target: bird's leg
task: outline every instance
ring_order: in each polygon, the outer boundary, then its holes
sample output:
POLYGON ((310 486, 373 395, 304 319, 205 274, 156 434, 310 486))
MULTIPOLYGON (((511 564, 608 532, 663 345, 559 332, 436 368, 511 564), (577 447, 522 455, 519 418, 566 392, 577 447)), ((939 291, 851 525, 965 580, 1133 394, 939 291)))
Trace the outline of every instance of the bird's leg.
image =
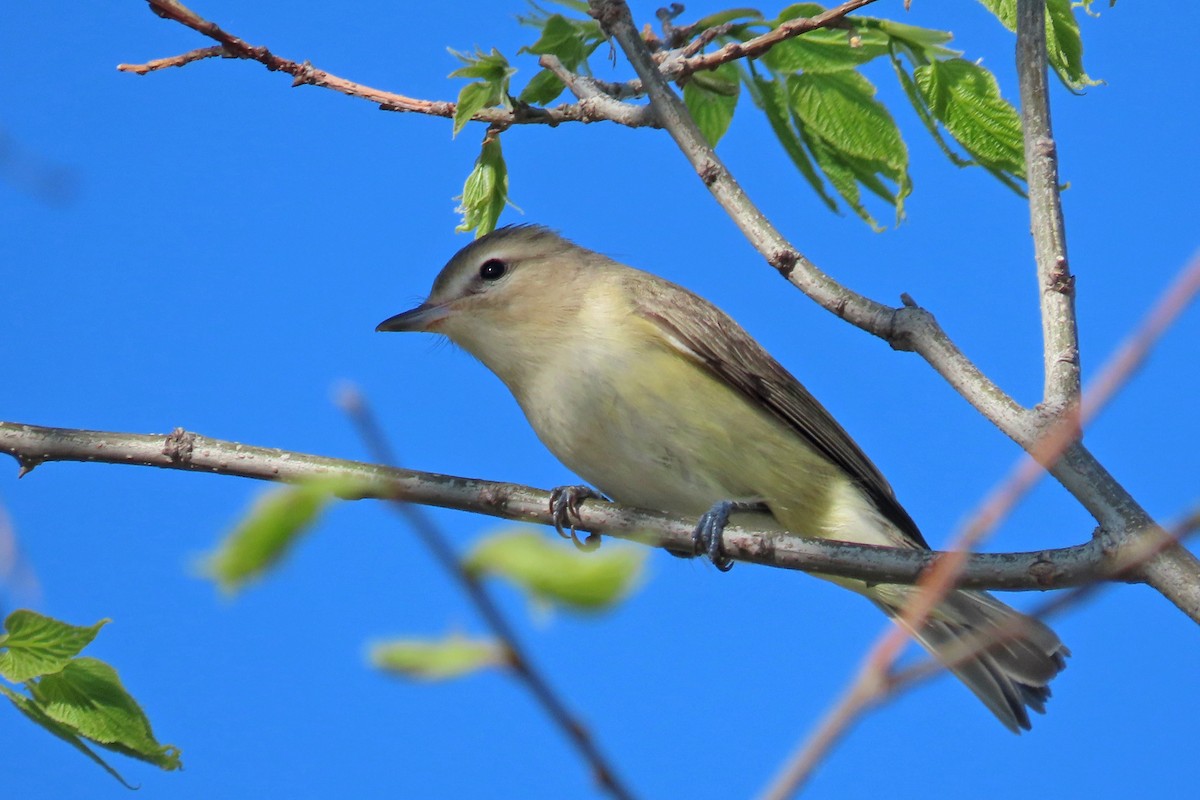
POLYGON ((758 501, 743 501, 723 500, 716 503, 700 517, 692 535, 694 555, 707 554, 714 566, 722 572, 730 571, 734 562, 724 554, 722 546, 722 534, 729 521, 730 514, 734 512, 755 511, 767 511, 766 505, 758 501))
POLYGON ((580 521, 579 507, 584 500, 591 499, 608 500, 602 494, 585 485, 572 485, 553 488, 550 494, 549 507, 557 533, 562 537, 571 539, 578 549, 588 551, 596 550, 601 544, 601 534, 589 533, 583 541, 576 535, 576 522, 580 521))

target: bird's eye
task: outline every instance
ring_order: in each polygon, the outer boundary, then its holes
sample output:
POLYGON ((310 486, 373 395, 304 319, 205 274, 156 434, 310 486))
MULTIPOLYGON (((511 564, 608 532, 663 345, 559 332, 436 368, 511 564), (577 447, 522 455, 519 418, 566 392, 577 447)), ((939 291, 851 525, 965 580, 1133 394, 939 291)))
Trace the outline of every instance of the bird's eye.
POLYGON ((505 262, 497 259, 490 259, 481 265, 479 272, 480 278, 486 281, 495 281, 502 277, 507 271, 507 266, 505 262))

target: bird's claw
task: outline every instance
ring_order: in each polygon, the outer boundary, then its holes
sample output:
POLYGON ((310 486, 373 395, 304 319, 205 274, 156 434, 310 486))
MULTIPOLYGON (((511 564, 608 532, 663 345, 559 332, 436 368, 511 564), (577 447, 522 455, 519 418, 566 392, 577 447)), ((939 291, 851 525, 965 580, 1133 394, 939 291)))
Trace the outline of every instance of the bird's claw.
POLYGON ((757 511, 765 508, 761 502, 724 500, 716 503, 700 517, 692 533, 693 555, 707 555, 715 567, 722 572, 727 572, 733 567, 733 561, 723 551, 722 536, 729 520, 730 514, 735 511, 757 511))
POLYGON ((580 506, 583 501, 589 499, 607 499, 586 485, 558 486, 550 492, 549 507, 556 532, 562 537, 570 539, 579 550, 592 551, 597 549, 601 542, 601 535, 597 533, 589 533, 586 538, 580 539, 576 532, 576 523, 580 521, 580 506))

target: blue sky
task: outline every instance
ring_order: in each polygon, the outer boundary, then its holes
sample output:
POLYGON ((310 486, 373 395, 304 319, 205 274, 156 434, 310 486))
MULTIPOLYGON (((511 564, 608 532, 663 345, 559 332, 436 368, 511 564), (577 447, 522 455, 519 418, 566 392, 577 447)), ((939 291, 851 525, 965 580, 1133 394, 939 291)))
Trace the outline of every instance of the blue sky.
MULTIPOLYGON (((0 417, 27 423, 144 432, 184 427, 215 437, 353 459, 366 453, 331 397, 342 380, 361 385, 409 467, 551 487, 573 479, 539 444, 501 384, 466 355, 426 337, 377 336, 374 325, 424 295, 436 271, 467 239, 454 233, 454 204, 483 132, 473 125, 452 141, 448 121, 395 114, 234 61, 211 61, 138 79, 113 68, 206 45, 199 36, 126 1, 52 11, 40 4, 9 4, 4 13, 0 123, 22 164, 69 170, 76 189, 70 203, 47 202, 8 173, 0 182, 0 265, 8 292, 0 324, 0 417)), ((5 608, 26 604, 76 624, 113 617, 91 650, 117 667, 165 740, 182 747, 186 771, 171 775, 118 759, 117 766, 150 797, 590 796, 586 770, 517 684, 497 673, 434 686, 397 683, 364 665, 365 643, 384 636, 483 630, 468 605, 393 517, 373 504, 341 505, 277 573, 231 602, 194 575, 193 563, 266 487, 238 479, 135 468, 50 463, 18 482, 14 464, 0 476, 0 496, 41 592, 7 586, 5 608)), ((611 616, 532 615, 518 593, 496 588, 536 658, 636 791, 644 797, 734 798, 756 792, 829 704, 886 622, 862 600, 800 575, 743 566, 728 573, 654 553, 644 587, 611 616)), ((662 133, 579 125, 515 130, 504 137, 515 205, 502 220, 547 223, 583 244, 681 283, 722 305, 810 387, 877 462, 932 543, 942 543, 1018 453, 922 362, 839 322, 779 280, 750 249, 662 133)), ((1116 587, 1053 622, 1075 655, 1032 734, 1012 737, 957 683, 943 677, 869 716, 817 774, 813 795, 828 797, 1009 796, 1030 786, 1055 796, 1164 795, 1194 776, 1182 749, 1200 712, 1196 627, 1148 588, 1116 587)), ((1126 2, 1083 22, 1087 68, 1108 83, 1075 98, 1056 86, 1054 109, 1086 374, 1093 373, 1197 247, 1194 54, 1171 39, 1200 25, 1200 9, 1174 4, 1168 28, 1126 2)), ((914 185, 907 223, 881 234, 826 211, 790 167, 760 120, 742 108, 720 150, 739 179, 796 245, 842 282, 885 302, 906 291, 934 313, 969 356, 1023 403, 1041 394, 1040 336, 1026 206, 981 171, 952 168, 903 107, 893 106, 910 144, 914 185)), ((192 8, 252 42, 355 80, 418 97, 453 98, 448 48, 497 47, 510 56, 533 35, 513 20, 521 4, 469 2, 405 12, 399 4, 369 3, 335 14, 324 4, 204 0, 192 8)), ((1086 438, 1091 449, 1155 516, 1167 521, 1200 501, 1196 363, 1200 313, 1190 309, 1086 438)), ((13 797, 128 797, 98 769, 12 711, 0 710, 1 769, 13 797)), ((1013 98, 1012 40, 978 4, 917 4, 907 16, 894 1, 873 12, 956 32, 956 45, 994 69, 1013 98)), ((989 548, 1030 549, 1078 543, 1094 524, 1061 487, 1047 481, 1006 521, 989 548)), ((437 511, 445 530, 464 548, 497 521, 437 511)), ((889 102, 899 94, 886 66, 871 73, 889 102)), ((654 4, 634 3, 639 23, 653 18, 654 4)), ((696 17, 720 6, 692 4, 696 17)))

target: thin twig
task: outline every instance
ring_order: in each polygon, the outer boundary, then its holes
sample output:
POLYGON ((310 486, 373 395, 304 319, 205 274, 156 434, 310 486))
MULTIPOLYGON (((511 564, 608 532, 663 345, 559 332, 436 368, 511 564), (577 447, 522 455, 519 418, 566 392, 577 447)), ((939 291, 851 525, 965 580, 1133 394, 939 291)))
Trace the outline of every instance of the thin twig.
POLYGON ((223 46, 218 46, 199 48, 176 56, 152 60, 148 62, 139 64, 118 64, 116 70, 141 75, 168 68, 180 67, 193 62, 211 58, 227 56, 227 52, 223 46))
POLYGON ((699 71, 715 69, 723 64, 743 58, 756 58, 763 55, 778 43, 811 31, 840 24, 850 13, 876 1, 874 0, 850 0, 811 17, 802 17, 786 21, 773 30, 744 42, 732 42, 709 54, 698 54, 665 62, 662 71, 665 80, 675 80, 699 71))
MULTIPOLYGON (((415 113, 452 119, 457 106, 454 102, 425 100, 379 89, 345 79, 315 67, 307 61, 298 62, 277 56, 266 47, 253 45, 206 20, 173 0, 147 0, 155 13, 184 25, 220 43, 221 54, 227 57, 255 61, 272 71, 283 72, 293 77, 292 86, 314 85, 378 104, 382 110, 415 113)), ((634 106, 610 110, 616 112, 611 116, 603 116, 584 104, 563 105, 552 108, 539 108, 521 105, 513 109, 498 107, 481 109, 471 119, 494 125, 542 124, 555 125, 568 122, 614 121, 629 127, 654 126, 653 118, 644 107, 634 106)), ((202 51, 192 52, 148 63, 172 62, 202 51)), ((139 73, 137 68, 129 69, 130 65, 121 65, 117 68, 139 73)))
MULTIPOLYGON (((630 800, 634 796, 623 784, 586 727, 569 709, 531 659, 516 635, 515 629, 501 611, 482 582, 464 568, 449 540, 422 507, 394 499, 390 505, 402 516, 442 567, 458 584, 490 629, 502 642, 507 652, 506 663, 536 699, 546 713, 586 761, 601 789, 613 797, 630 800)), ((397 461, 384 433, 360 392, 348 387, 339 396, 339 404, 354 424, 372 456, 378 463, 394 465, 397 461)))
MULTIPOLYGON (((1125 342, 1112 355, 1083 396, 1080 415, 1063 419, 1048 429, 1032 455, 1021 458, 1007 478, 994 488, 970 517, 946 554, 938 558, 930 571, 918 584, 921 588, 902 609, 903 625, 889 626, 872 647, 845 691, 787 762, 763 796, 774 800, 794 796, 865 711, 879 703, 896 686, 892 668, 909 637, 905 629, 918 630, 939 602, 956 587, 967 555, 1015 506, 1044 473, 1040 462, 1053 463, 1070 444, 1080 430, 1128 383, 1156 341, 1200 291, 1200 256, 1185 266, 1125 342)), ((1107 575, 1136 574, 1168 548, 1179 549, 1179 534, 1171 535, 1158 530, 1156 536, 1144 535, 1134 540, 1126 551, 1108 550, 1107 575)))
POLYGON ((1044 371, 1044 404, 1051 413, 1066 411, 1078 401, 1080 390, 1080 355, 1075 308, 1075 280, 1068 265, 1065 226, 1060 198, 1056 145, 1052 134, 1047 79, 1045 0, 1017 0, 1017 63, 1029 203, 1043 331, 1044 371))
MULTIPOLYGON (((332 475, 361 479, 368 484, 354 498, 395 499, 550 526, 554 525, 547 492, 520 485, 420 472, 215 439, 179 429, 170 434, 138 434, 45 427, 0 421, 0 451, 16 458, 24 476, 42 463, 61 461, 119 464, 194 471, 270 481, 295 482, 332 475)), ((824 540, 776 531, 755 531, 730 524, 722 535, 723 550, 736 560, 781 568, 841 576, 873 582, 913 584, 941 554, 933 551, 890 548, 824 540)), ((1017 590, 1041 590, 1085 584, 1096 579, 1104 564, 1101 549, 1093 540, 1073 547, 1018 553, 971 554, 960 586, 1017 590)), ((577 530, 624 538, 678 552, 692 550, 695 519, 588 500, 579 507, 577 530)))

